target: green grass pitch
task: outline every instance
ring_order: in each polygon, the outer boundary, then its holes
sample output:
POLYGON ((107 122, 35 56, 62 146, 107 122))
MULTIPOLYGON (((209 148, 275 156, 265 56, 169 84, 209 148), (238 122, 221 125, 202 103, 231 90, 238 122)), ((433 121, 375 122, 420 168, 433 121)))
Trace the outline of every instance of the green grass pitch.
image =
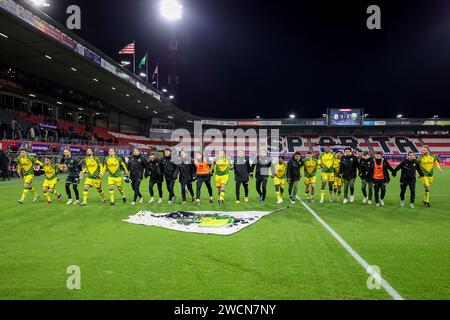
MULTIPOLYGON (((45 206, 42 191, 39 204, 33 204, 30 194, 23 205, 16 204, 22 189, 22 181, 0 182, 0 299, 392 299, 384 290, 369 290, 367 284, 369 275, 358 263, 302 205, 298 204, 287 210, 269 216, 236 234, 228 237, 184 233, 163 229, 129 224, 121 221, 141 210, 164 212, 176 210, 219 210, 216 203, 210 206, 205 197, 200 208, 190 204, 168 206, 166 199, 162 205, 141 204, 135 207, 119 204, 113 208, 101 203, 95 191, 91 191, 88 207, 68 206, 64 202, 45 206), (66 288, 67 267, 75 264, 81 268, 81 290, 70 290, 66 288)), ((399 207, 399 183, 397 178, 389 184, 385 208, 363 205, 358 183, 355 204, 312 204, 311 208, 343 238, 368 264, 378 266, 384 279, 406 299, 450 299, 450 170, 445 170, 443 175, 437 175, 432 191, 432 208, 424 208, 420 202, 424 191, 418 182, 418 201, 416 210, 399 207)), ((269 180, 267 201, 264 206, 258 203, 253 180, 251 180, 251 203, 234 205, 234 182, 229 182, 224 211, 267 210, 276 209, 273 182, 269 180)), ((141 186, 148 202, 147 181, 141 186)), ((42 177, 34 179, 34 185, 40 189, 42 177)), ((57 190, 63 191, 63 179, 61 175, 57 190)), ((127 184, 127 196, 131 198, 131 188, 127 184)), ((300 185, 303 196, 303 181, 300 185)))

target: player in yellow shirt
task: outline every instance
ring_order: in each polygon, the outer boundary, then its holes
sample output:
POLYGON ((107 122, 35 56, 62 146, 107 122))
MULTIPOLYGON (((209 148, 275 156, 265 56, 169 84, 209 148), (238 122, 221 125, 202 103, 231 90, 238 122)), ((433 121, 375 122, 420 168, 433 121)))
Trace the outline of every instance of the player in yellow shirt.
POLYGON ((280 155, 278 163, 272 167, 274 183, 276 191, 277 204, 282 204, 283 202, 283 196, 286 184, 287 163, 285 161, 284 157, 280 155))
POLYGON ((212 165, 212 172, 215 172, 215 178, 216 186, 218 190, 219 197, 218 202, 219 205, 223 205, 225 196, 225 191, 229 178, 229 173, 233 168, 233 161, 225 155, 225 151, 220 151, 218 157, 214 161, 212 165))
POLYGON ((324 201, 325 189, 328 182, 330 197, 330 202, 333 193, 334 175, 334 169, 333 167, 335 156, 330 147, 325 145, 324 152, 319 156, 318 163, 321 168, 321 175, 322 185, 320 199, 321 205, 324 201))
POLYGON ((23 204, 27 194, 30 192, 34 195, 33 202, 37 201, 39 197, 36 191, 32 185, 32 181, 34 177, 34 166, 36 165, 43 166, 42 162, 38 161, 35 157, 28 155, 26 148, 20 149, 20 154, 17 160, 18 165, 17 169, 19 176, 24 179, 24 187, 21 198, 18 201, 19 204, 23 204))
POLYGON ((52 204, 52 201, 50 195, 56 196, 58 201, 61 201, 62 196, 55 188, 56 184, 58 181, 57 174, 58 169, 66 167, 63 165, 59 165, 52 163, 51 158, 49 157, 45 157, 43 169, 45 178, 43 184, 43 192, 47 200, 47 204, 52 204))
POLYGON ((305 179, 305 194, 306 202, 315 203, 315 197, 316 186, 315 186, 317 179, 317 170, 319 166, 318 160, 313 157, 313 152, 308 151, 305 158, 303 162, 304 173, 305 179))
POLYGON ((104 165, 104 169, 105 173, 108 173, 108 183, 110 199, 110 205, 115 206, 114 188, 117 187, 117 189, 122 196, 122 200, 125 205, 126 201, 126 198, 123 191, 123 173, 128 177, 128 170, 126 165, 122 159, 116 155, 116 150, 110 147, 109 152, 109 156, 105 158, 104 165))
POLYGON ((79 205, 83 206, 87 206, 88 193, 90 188, 96 188, 101 197, 103 203, 106 199, 102 189, 101 180, 103 176, 104 172, 104 168, 99 159, 99 158, 94 156, 93 148, 88 148, 86 151, 87 156, 84 160, 84 168, 80 174, 80 179, 83 174, 87 172, 88 176, 85 181, 83 195, 83 202, 79 205))
POLYGON ((439 174, 443 172, 441 167, 436 157, 432 154, 429 146, 423 146, 421 151, 422 155, 419 158, 419 164, 424 174, 422 180, 424 187, 424 197, 423 202, 425 206, 430 207, 430 195, 431 187, 433 183, 434 167, 438 168, 439 174))
POLYGON ((341 192, 342 194, 343 181, 341 169, 341 161, 342 153, 343 152, 340 151, 336 152, 334 161, 333 165, 334 173, 334 181, 333 185, 334 189, 334 193, 333 198, 331 202, 339 202, 340 200, 341 192))

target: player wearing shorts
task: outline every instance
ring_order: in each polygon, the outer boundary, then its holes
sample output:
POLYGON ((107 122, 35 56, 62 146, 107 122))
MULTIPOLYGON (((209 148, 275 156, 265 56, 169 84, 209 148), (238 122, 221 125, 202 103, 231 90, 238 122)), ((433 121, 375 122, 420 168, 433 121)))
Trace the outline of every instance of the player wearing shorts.
POLYGON ((318 163, 321 168, 321 177, 322 183, 320 199, 321 205, 324 201, 325 189, 328 182, 330 197, 330 202, 332 202, 333 188, 335 187, 333 186, 335 179, 334 174, 334 170, 333 166, 335 157, 334 153, 331 150, 329 146, 326 146, 323 153, 319 156, 318 163))
POLYGON ((219 196, 218 203, 219 205, 223 205, 224 203, 226 185, 227 185, 229 178, 229 171, 233 169, 233 164, 232 160, 228 158, 223 150, 219 152, 219 156, 214 161, 212 165, 212 171, 215 172, 215 181, 219 196))
POLYGON ((126 165, 122 159, 116 155, 116 150, 110 147, 109 152, 109 156, 105 158, 104 165, 104 169, 105 173, 108 173, 108 184, 110 199, 110 205, 113 206, 115 205, 115 199, 114 190, 116 187, 122 197, 123 204, 126 204, 126 197, 123 191, 123 175, 128 176, 128 170, 126 165))
POLYGON ((28 155, 26 148, 20 149, 20 154, 17 160, 17 170, 19 177, 24 179, 24 187, 21 198, 17 202, 22 205, 29 191, 34 195, 33 202, 37 201, 39 197, 36 191, 32 185, 32 181, 34 177, 34 166, 36 165, 43 166, 42 162, 38 161, 35 157, 28 155))
POLYGON ((283 196, 286 184, 287 163, 283 160, 285 160, 283 156, 280 156, 277 164, 273 166, 272 170, 274 174, 273 175, 274 183, 276 191, 277 204, 282 204, 283 202, 283 196))
POLYGON ((308 150, 306 157, 303 161, 303 167, 305 179, 305 194, 306 202, 315 203, 315 196, 316 186, 315 186, 317 179, 316 174, 317 176, 317 170, 319 166, 317 159, 314 158, 312 152, 308 150))
POLYGON ((341 192, 342 194, 342 188, 344 183, 342 175, 341 164, 342 153, 343 152, 340 151, 336 152, 334 161, 333 166, 334 174, 333 193, 333 197, 332 202, 340 202, 341 192))
POLYGON ((79 205, 83 206, 87 205, 88 194, 90 188, 96 188, 102 200, 102 202, 106 202, 106 199, 102 189, 102 184, 101 179, 104 173, 104 168, 99 159, 99 158, 94 156, 93 148, 88 148, 86 152, 87 156, 84 160, 84 168, 80 175, 80 179, 83 174, 87 172, 88 176, 85 181, 83 195, 83 202, 79 205))
POLYGON ((43 184, 43 192, 47 200, 47 204, 52 204, 52 201, 50 195, 56 196, 58 201, 61 201, 62 195, 54 188, 59 180, 57 177, 58 169, 66 167, 62 165, 53 164, 50 157, 45 157, 43 168, 45 178, 43 184))
POLYGON ((421 179, 424 187, 424 195, 423 202, 425 206, 430 207, 430 196, 431 188, 433 183, 434 175, 434 167, 438 168, 439 174, 443 172, 441 167, 437 159, 431 152, 430 147, 425 145, 423 146, 421 151, 422 155, 419 158, 420 169, 421 168, 424 175, 421 179))

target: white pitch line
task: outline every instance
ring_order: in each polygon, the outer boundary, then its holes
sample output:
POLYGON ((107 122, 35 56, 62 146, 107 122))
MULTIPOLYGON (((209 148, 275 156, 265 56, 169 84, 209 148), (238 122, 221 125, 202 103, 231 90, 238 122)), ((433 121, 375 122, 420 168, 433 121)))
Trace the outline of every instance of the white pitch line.
POLYGON ((371 267, 369 265, 350 245, 338 234, 323 220, 319 217, 317 213, 312 210, 298 195, 297 198, 301 203, 316 220, 333 236, 362 267, 377 281, 394 300, 404 300, 404 298, 377 272, 371 267))

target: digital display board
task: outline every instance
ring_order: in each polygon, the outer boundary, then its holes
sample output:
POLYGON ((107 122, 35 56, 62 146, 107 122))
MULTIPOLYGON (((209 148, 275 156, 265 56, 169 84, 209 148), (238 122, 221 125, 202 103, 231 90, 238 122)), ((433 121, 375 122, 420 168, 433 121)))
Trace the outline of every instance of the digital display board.
POLYGON ((328 126, 363 126, 363 118, 364 116, 363 109, 356 108, 329 108, 328 111, 328 126))

